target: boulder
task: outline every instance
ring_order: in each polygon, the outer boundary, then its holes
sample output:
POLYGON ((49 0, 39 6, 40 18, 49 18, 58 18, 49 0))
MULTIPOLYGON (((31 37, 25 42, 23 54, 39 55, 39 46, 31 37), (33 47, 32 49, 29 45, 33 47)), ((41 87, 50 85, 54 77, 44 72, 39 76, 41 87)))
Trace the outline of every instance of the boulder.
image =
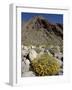
POLYGON ((28 50, 28 47, 23 45, 21 45, 21 49, 24 50, 28 50))
POLYGON ((55 53, 54 56, 59 59, 61 60, 63 58, 63 54, 61 53, 55 53))
POLYGON ((21 65, 21 69, 22 73, 24 73, 28 71, 29 71, 30 65, 30 63, 28 59, 24 58, 22 58, 21 65))
POLYGON ((38 55, 36 51, 33 49, 32 48, 29 52, 29 57, 30 61, 34 60, 37 56, 38 55))
POLYGON ((26 46, 23 47, 24 50, 28 50, 28 47, 26 46))
POLYGON ((34 72, 30 71, 28 72, 26 72, 22 74, 22 77, 34 77, 35 76, 34 72))
POLYGON ((21 53, 21 55, 26 57, 28 55, 29 51, 27 50, 22 50, 21 53))

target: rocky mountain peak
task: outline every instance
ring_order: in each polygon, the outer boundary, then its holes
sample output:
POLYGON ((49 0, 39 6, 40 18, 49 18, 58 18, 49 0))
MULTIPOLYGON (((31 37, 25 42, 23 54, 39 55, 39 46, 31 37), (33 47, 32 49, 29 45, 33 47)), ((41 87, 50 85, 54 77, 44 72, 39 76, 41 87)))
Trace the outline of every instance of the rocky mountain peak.
POLYGON ((27 25, 27 27, 32 27, 30 28, 34 29, 47 28, 49 24, 49 22, 42 16, 36 16, 32 17, 29 21, 27 25))
POLYGON ((38 19, 42 20, 46 19, 42 16, 34 16, 33 19, 38 20, 38 19))
POLYGON ((54 45, 58 45, 62 46, 63 32, 63 25, 59 24, 53 24, 49 22, 48 21, 47 19, 42 16, 35 16, 33 17, 25 23, 24 22, 24 26, 22 23, 22 40, 23 44, 27 44, 25 45, 29 44, 36 45, 43 45, 41 44, 45 45, 43 44, 48 45, 53 44, 54 45))

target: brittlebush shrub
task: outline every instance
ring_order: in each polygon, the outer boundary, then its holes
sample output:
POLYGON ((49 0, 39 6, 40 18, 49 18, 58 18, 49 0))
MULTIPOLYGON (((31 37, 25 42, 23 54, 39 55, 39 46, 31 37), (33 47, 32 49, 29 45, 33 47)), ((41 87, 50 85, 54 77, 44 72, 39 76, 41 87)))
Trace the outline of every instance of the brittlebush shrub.
POLYGON ((56 59, 52 57, 47 54, 42 55, 41 57, 34 59, 31 63, 33 69, 37 76, 43 76, 54 75, 58 74, 59 70, 60 70, 60 66, 56 59))

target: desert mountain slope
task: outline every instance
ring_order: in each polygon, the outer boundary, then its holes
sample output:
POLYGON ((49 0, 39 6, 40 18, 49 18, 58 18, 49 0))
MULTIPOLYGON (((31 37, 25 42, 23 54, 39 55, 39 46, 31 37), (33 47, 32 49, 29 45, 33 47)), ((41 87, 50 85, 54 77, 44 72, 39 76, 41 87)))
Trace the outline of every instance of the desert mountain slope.
POLYGON ((22 22, 21 40, 23 45, 36 45, 34 46, 41 45, 47 45, 45 46, 53 45, 57 45, 61 47, 63 46, 63 25, 58 23, 57 24, 53 24, 47 21, 48 20, 41 16, 34 16, 34 17, 27 21, 26 24, 24 21, 24 25, 22 22))

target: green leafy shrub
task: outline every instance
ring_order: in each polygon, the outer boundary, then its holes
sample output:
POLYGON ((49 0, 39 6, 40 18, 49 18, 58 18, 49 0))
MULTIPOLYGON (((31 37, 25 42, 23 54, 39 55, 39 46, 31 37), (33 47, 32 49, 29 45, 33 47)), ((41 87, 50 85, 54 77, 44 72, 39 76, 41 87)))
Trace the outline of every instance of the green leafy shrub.
POLYGON ((33 70, 36 74, 38 76, 45 76, 48 75, 46 76, 50 75, 54 75, 58 74, 59 70, 60 70, 60 66, 56 59, 52 57, 47 54, 42 55, 40 58, 38 58, 33 60, 31 63, 33 70))

